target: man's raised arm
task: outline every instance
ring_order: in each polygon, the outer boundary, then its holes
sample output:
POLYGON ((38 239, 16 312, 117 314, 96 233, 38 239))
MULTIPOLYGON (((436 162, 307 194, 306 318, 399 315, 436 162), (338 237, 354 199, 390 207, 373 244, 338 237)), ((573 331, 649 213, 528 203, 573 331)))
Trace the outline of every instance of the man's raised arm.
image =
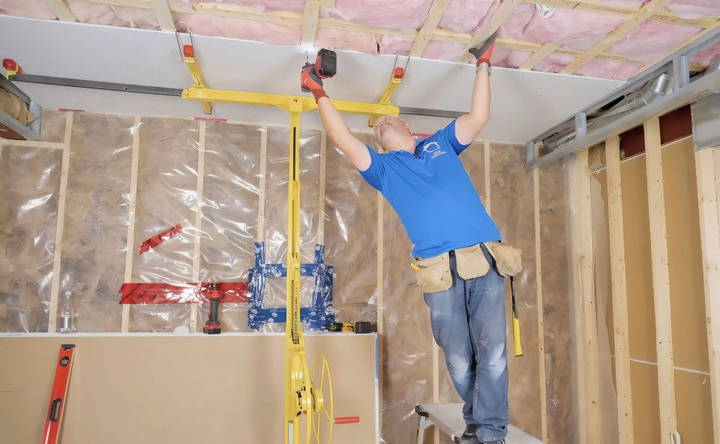
POLYGON ((494 47, 495 34, 493 34, 484 44, 479 47, 469 50, 476 58, 476 73, 472 97, 471 109, 469 113, 461 116, 457 119, 455 130, 456 137, 460 143, 465 144, 471 143, 486 124, 489 118, 490 110, 490 60, 494 47))
POLYGON ((304 68, 301 74, 301 86, 310 91, 316 99, 323 126, 335 144, 345 155, 357 169, 364 171, 370 166, 371 160, 370 155, 366 146, 350 132, 340 114, 332 104, 323 88, 322 80, 314 73, 312 65, 304 68))

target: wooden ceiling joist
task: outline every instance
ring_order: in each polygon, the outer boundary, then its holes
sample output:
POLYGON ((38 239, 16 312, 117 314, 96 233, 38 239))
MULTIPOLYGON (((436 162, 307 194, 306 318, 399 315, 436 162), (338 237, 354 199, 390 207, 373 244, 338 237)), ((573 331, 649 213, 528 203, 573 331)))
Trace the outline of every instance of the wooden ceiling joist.
POLYGON ((558 49, 559 45, 554 43, 545 43, 539 50, 535 52, 518 67, 520 69, 531 70, 541 62, 549 55, 554 52, 558 49))
POLYGON ((58 18, 59 20, 66 21, 76 22, 77 20, 73 13, 64 1, 65 0, 45 0, 46 5, 49 7, 58 18))
POLYGON ((466 46, 465 50, 458 60, 459 61, 466 61, 471 59, 471 56, 466 52, 471 48, 476 46, 484 41, 499 29, 510 17, 515 9, 521 2, 521 0, 504 0, 496 10, 493 16, 487 24, 482 28, 477 30, 466 46))
POLYGON ((639 11, 610 33, 591 49, 585 52, 569 65, 560 72, 565 74, 572 74, 620 40, 628 35, 640 25, 646 21, 656 12, 664 7, 671 0, 653 0, 645 4, 639 11))
POLYGON ((320 10, 321 6, 320 0, 305 0, 304 13, 302 29, 302 36, 301 43, 304 45, 313 45, 316 39, 319 21, 320 10))
POLYGON ((161 30, 169 32, 175 32, 176 30, 175 23, 170 10, 167 0, 153 0, 152 5, 155 12, 156 17, 160 25, 161 30))
POLYGON ((436 29, 445 12, 449 3, 449 0, 434 0, 431 6, 427 17, 422 27, 418 32, 409 55, 412 57, 421 57, 426 47, 431 40, 436 29))

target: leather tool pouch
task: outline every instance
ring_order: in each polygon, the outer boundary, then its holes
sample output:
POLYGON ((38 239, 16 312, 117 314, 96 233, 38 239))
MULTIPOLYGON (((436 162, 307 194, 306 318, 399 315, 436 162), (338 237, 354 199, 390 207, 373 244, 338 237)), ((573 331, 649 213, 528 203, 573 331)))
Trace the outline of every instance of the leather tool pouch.
POLYGON ((457 271, 459 276, 466 280, 480 277, 486 275, 489 270, 490 265, 484 254, 480 244, 477 244, 472 246, 455 250, 457 271))
POLYGON ((496 263, 497 272, 504 277, 511 277, 517 275, 522 269, 521 250, 499 242, 489 242, 485 244, 496 263))
POLYGON ((445 291, 451 288, 452 284, 452 275, 450 270, 449 253, 442 253, 444 254, 423 259, 415 258, 412 263, 412 267, 415 271, 418 283, 424 293, 431 293, 445 291))

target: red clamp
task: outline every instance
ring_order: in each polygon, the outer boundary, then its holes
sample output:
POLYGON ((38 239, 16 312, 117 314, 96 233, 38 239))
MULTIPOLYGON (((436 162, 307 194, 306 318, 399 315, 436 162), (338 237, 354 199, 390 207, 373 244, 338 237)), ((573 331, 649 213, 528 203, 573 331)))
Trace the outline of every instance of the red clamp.
POLYGON ((402 67, 398 67, 395 67, 393 73, 393 78, 396 79, 403 79, 405 74, 405 69, 402 67))
POLYGON ((147 251, 176 236, 182 231, 182 226, 178 224, 164 231, 159 234, 148 239, 141 243, 139 249, 139 253, 140 255, 147 251))
POLYGON ((183 45, 182 50, 184 56, 187 57, 194 57, 194 47, 191 45, 185 44, 187 45, 183 45))
POLYGON ((17 63, 14 59, 5 58, 2 62, 2 66, 7 70, 9 75, 19 74, 22 73, 22 69, 17 63))

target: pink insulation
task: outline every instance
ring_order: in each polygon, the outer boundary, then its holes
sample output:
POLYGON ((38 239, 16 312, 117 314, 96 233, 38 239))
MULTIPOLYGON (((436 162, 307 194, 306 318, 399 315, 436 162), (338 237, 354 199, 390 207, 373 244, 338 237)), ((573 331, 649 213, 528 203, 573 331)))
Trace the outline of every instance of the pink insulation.
POLYGON ((720 54, 720 41, 718 43, 705 50, 700 52, 693 57, 692 62, 697 63, 703 65, 708 65, 714 56, 720 54))
POLYGON ((359 32, 350 32, 331 29, 320 29, 317 34, 316 41, 316 46, 322 48, 345 50, 353 50, 373 54, 378 54, 378 42, 375 34, 359 32))
POLYGON ((500 2, 499 0, 451 0, 448 5, 444 15, 439 24, 440 28, 446 29, 451 31, 468 33, 474 31, 485 17, 490 16, 500 2))
POLYGON ((148 9, 116 6, 85 2, 78 0, 68 0, 67 4, 73 14, 80 22, 97 24, 140 28, 147 29, 159 29, 159 24, 154 14, 148 14, 148 9))
POLYGON ((716 17, 720 17, 720 1, 716 0, 673 0, 665 7, 671 12, 679 17, 691 19, 700 18, 709 16, 716 17))
POLYGON ((327 12, 332 16, 366 25, 394 29, 416 29, 421 27, 429 10, 432 0, 395 0, 391 1, 383 0, 336 0, 336 7, 327 12))
POLYGON ((513 15, 511 22, 502 27, 500 36, 514 38, 539 43, 556 43, 567 48, 581 50, 590 49, 625 20, 622 15, 581 10, 557 9, 550 15, 545 17, 541 16, 539 11, 533 5, 526 5, 530 8, 522 8, 513 15))
MULTIPOLYGON (((304 10, 304 0, 230 0, 222 0, 217 3, 234 4, 245 6, 253 7, 259 10, 279 10, 300 12, 304 10)), ((200 0, 196 0, 197 3, 200 0)))
POLYGON ((668 53, 680 45, 687 41, 701 30, 700 28, 682 25, 672 24, 660 22, 650 21, 637 26, 636 30, 610 48, 610 51, 624 56, 629 59, 651 64, 656 62, 668 55, 668 53))
POLYGON ((296 45, 300 43, 301 34, 301 30, 300 26, 288 26, 270 23, 265 23, 242 19, 195 14, 191 14, 187 22, 187 26, 192 32, 204 35, 218 36, 248 40, 255 40, 269 43, 285 45, 296 45))
POLYGON ((49 8, 44 0, 2 0, 0 3, 0 14, 39 19, 55 19, 56 17, 53 11, 49 8))

